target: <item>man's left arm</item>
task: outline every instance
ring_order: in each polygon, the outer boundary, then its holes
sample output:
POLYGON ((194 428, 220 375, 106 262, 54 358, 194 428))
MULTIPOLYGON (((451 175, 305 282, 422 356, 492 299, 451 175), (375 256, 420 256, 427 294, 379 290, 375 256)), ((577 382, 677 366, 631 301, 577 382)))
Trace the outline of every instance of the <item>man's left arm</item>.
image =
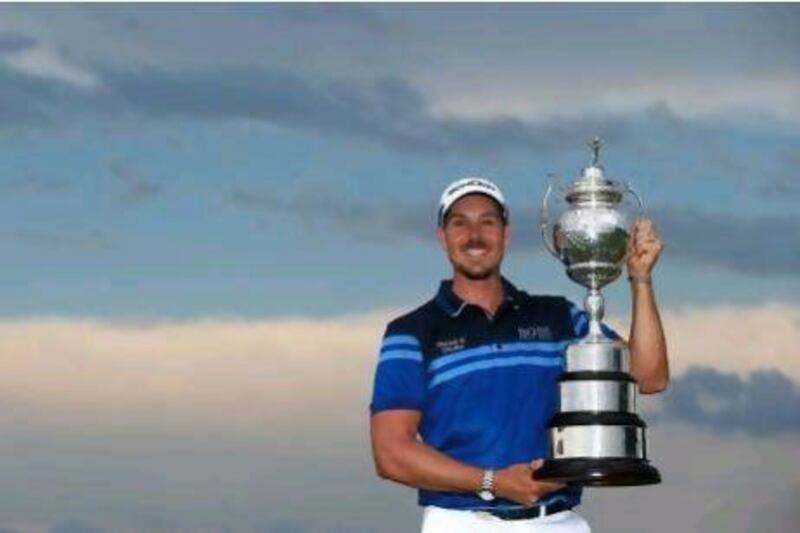
POLYGON ((631 356, 631 373, 638 383, 640 392, 647 394, 663 391, 669 383, 669 371, 666 341, 657 306, 652 281, 652 271, 664 246, 651 219, 643 218, 637 221, 630 244, 631 249, 627 265, 632 294, 632 318, 629 345, 631 356))

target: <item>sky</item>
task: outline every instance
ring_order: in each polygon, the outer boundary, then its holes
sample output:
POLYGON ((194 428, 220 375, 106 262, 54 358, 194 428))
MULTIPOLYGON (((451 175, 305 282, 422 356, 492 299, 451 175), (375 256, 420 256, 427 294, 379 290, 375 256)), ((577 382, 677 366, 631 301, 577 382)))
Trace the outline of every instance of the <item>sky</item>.
MULTIPOLYGON (((551 174, 569 183, 589 161, 588 140, 602 136, 601 161, 610 177, 633 184, 667 242, 654 282, 669 341, 673 380, 666 394, 642 399, 651 457, 665 479, 657 488, 589 490, 582 509, 597 531, 788 531, 798 520, 800 434, 800 218, 796 207, 800 195, 800 9, 792 4, 162 4, 0 5, 0 240, 5 274, 0 282, 0 393, 2 400, 0 530, 17 532, 176 531, 358 532, 413 531, 420 519, 413 492, 376 479, 369 454, 367 407, 379 341, 387 321, 429 299, 450 268, 434 238, 436 202, 446 184, 467 174, 491 178, 503 189, 511 209, 512 243, 504 265, 506 276, 530 292, 583 297, 543 246, 538 231, 539 207, 551 174)), ((606 289, 609 320, 626 332, 630 303, 624 282, 606 289)))

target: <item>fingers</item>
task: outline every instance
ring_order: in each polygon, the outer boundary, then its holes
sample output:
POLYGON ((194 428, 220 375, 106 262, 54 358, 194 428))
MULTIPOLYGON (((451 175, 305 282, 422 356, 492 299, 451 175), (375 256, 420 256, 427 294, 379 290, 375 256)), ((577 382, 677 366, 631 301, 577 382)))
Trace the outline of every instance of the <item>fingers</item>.
POLYGON ((509 499, 527 507, 534 505, 543 495, 563 488, 565 484, 549 480, 540 480, 534 479, 534 473, 542 467, 544 459, 537 459, 527 463, 515 464, 497 472, 495 479, 495 491, 498 496, 509 499))
MULTIPOLYGON (((535 479, 535 474, 534 477, 535 482, 541 494, 558 490, 566 486, 566 484, 560 482, 554 481, 535 479)), ((536 459, 530 463, 533 474, 544 464, 544 459, 536 459)))
POLYGON ((664 244, 656 228, 654 223, 650 218, 638 218, 635 224, 629 244, 632 253, 631 255, 635 257, 644 257, 650 255, 656 256, 664 249, 664 244))
POLYGON ((633 232, 633 238, 643 238, 652 236, 658 238, 658 233, 654 221, 648 218, 638 218, 634 225, 633 232))

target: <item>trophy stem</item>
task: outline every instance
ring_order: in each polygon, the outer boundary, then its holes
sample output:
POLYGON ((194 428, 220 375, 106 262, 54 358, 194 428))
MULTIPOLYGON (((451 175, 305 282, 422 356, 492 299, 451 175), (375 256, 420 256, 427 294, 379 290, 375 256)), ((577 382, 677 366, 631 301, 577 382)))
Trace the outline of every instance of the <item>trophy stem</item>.
POLYGON ((589 330, 585 342, 597 342, 605 339, 601 326, 601 322, 604 315, 604 299, 598 288, 590 288, 584 301, 584 306, 589 318, 589 330))

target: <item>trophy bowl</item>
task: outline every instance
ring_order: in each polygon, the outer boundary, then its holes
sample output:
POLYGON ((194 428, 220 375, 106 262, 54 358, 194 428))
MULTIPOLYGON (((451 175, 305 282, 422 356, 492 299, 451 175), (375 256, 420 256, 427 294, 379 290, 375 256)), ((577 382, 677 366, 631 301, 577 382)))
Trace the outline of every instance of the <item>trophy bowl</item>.
POLYGON ((553 241, 555 249, 565 266, 568 277, 584 287, 599 289, 617 279, 622 271, 622 265, 626 257, 628 243, 630 236, 628 230, 629 223, 624 213, 607 207, 601 207, 590 209, 576 209, 565 212, 553 229, 553 241))

